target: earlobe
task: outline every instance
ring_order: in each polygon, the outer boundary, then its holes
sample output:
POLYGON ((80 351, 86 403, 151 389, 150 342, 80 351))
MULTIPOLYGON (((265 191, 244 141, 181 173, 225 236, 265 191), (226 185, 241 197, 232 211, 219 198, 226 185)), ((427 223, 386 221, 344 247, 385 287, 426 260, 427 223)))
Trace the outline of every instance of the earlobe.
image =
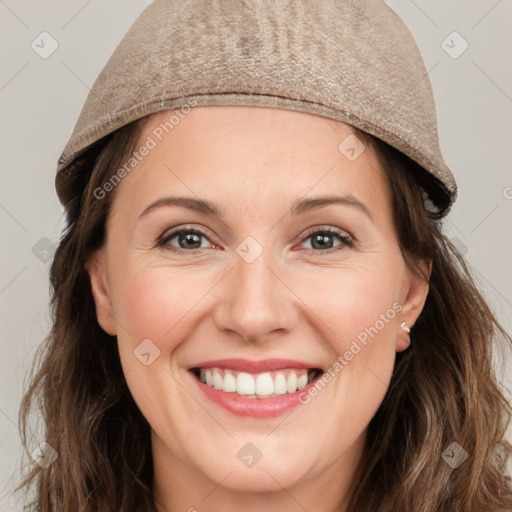
POLYGON ((432 261, 422 261, 418 266, 418 272, 414 272, 410 271, 405 292, 406 297, 402 304, 402 309, 400 312, 400 326, 399 333, 396 344, 396 352, 404 351, 410 345, 411 341, 409 333, 407 330, 411 330, 424 307, 429 291, 429 282, 432 269, 432 261))
POLYGON ((401 329, 396 342, 396 352, 400 352, 407 349, 411 343, 410 333, 410 329, 405 321, 400 324, 400 329, 401 329))
POLYGON ((114 316, 113 306, 111 300, 108 285, 106 278, 104 255, 103 250, 99 249, 86 262, 85 267, 89 275, 93 297, 95 302, 97 319, 99 324, 105 332, 112 336, 117 334, 117 328, 114 316))

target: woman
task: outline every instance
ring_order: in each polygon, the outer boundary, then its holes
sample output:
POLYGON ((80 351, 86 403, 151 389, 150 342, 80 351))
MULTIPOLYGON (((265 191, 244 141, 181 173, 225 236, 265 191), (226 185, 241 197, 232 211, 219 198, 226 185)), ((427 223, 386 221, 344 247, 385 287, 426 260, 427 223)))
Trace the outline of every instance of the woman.
POLYGON ((230 510, 406 511, 507 511, 512 505, 512 490, 504 468, 511 447, 502 440, 511 411, 499 389, 491 367, 491 342, 498 337, 510 341, 476 288, 464 260, 443 234, 441 223, 456 198, 456 184, 440 153, 432 92, 419 51, 406 27, 383 2, 263 2, 254 9, 242 2, 177 2, 156 0, 133 25, 96 81, 59 163, 56 185, 69 222, 52 264, 54 326, 41 353, 42 362, 22 403, 21 419, 24 426, 32 404, 38 399, 47 425, 44 465, 35 463, 23 485, 36 484, 38 511, 230 510))

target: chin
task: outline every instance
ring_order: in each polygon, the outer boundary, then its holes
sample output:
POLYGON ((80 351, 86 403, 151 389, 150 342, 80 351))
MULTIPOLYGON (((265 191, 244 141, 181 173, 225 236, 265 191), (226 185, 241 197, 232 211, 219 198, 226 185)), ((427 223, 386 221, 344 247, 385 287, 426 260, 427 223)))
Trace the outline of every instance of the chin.
POLYGON ((267 493, 280 491, 284 488, 289 488, 298 485, 306 477, 303 464, 302 462, 281 458, 278 460, 273 457, 268 459, 264 463, 263 458, 252 467, 245 467, 241 464, 237 465, 227 464, 211 468, 203 468, 207 477, 214 482, 218 482, 222 481, 222 487, 234 491, 246 494, 251 493, 267 493), (296 472, 297 468, 301 464, 301 470, 300 474, 296 472), (282 463, 286 460, 285 464, 282 463))

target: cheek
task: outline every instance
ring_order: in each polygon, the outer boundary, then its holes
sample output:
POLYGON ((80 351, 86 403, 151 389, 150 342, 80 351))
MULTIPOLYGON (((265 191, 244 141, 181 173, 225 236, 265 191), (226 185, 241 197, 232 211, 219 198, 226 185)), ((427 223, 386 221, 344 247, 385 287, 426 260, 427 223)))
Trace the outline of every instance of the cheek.
POLYGON ((118 335, 119 349, 122 356, 126 354, 125 363, 131 361, 130 356, 144 340, 148 339, 157 346, 162 357, 155 361, 155 367, 170 361, 170 357, 180 344, 200 322, 205 310, 206 298, 218 278, 218 274, 211 271, 183 269, 173 269, 166 266, 139 265, 135 263, 118 270, 115 306, 116 317, 123 328, 119 329, 118 335))
POLYGON ((116 310, 130 334, 130 344, 136 344, 145 339, 153 340, 162 351, 172 350, 172 342, 176 337, 176 331, 179 327, 179 323, 190 307, 189 295, 196 295, 190 291, 189 283, 182 283, 178 278, 173 278, 167 273, 154 270, 152 271, 141 271, 125 276, 123 287, 116 306, 116 310))
MULTIPOLYGON (((338 418, 342 423, 348 420, 354 425, 362 425, 367 423, 383 399, 392 374, 396 353, 397 325, 402 306, 399 301, 401 277, 401 265, 392 260, 387 260, 382 256, 380 262, 353 268, 338 269, 332 272, 321 281, 328 284, 319 288, 318 282, 305 276, 301 293, 307 300, 308 307, 316 314, 315 326, 322 334, 332 352, 330 371, 333 377, 331 383, 336 390, 338 411, 352 411, 348 417, 342 414, 338 418)), ((326 408, 330 398, 324 395, 326 408)))
POLYGON ((320 320, 319 325, 323 325, 322 332, 339 355, 348 349, 352 340, 365 341, 365 336, 369 338, 386 337, 393 329, 389 329, 402 306, 398 302, 401 281, 397 266, 382 263, 355 268, 334 269, 320 279, 309 279, 304 275, 301 296, 306 297, 307 304, 320 320), (324 282, 324 286, 317 285, 324 282))
MULTIPOLYGON (((170 429, 166 413, 171 407, 166 399, 179 391, 175 379, 168 373, 172 371, 171 356, 190 328, 188 313, 204 292, 192 286, 189 280, 179 276, 179 272, 172 272, 167 268, 153 268, 134 265, 131 269, 127 267, 123 270, 119 269, 115 307, 116 315, 123 327, 118 330, 118 345, 123 369, 130 392, 145 417, 151 420, 151 425, 166 425, 170 429)), ((173 408, 174 414, 178 419, 184 414, 183 410, 173 408)))
POLYGON ((311 402, 318 401, 318 407, 329 411, 330 419, 327 435, 334 440, 339 432, 345 432, 347 439, 354 439, 364 430, 382 402, 385 395, 392 375, 396 353, 397 323, 402 306, 399 301, 400 266, 381 264, 364 268, 336 270, 327 280, 328 288, 321 289, 312 285, 302 291, 308 299, 307 304, 319 317, 315 324, 332 349, 332 363, 328 371, 332 377, 326 385, 330 392, 324 393, 321 388, 316 396, 311 395, 311 402))

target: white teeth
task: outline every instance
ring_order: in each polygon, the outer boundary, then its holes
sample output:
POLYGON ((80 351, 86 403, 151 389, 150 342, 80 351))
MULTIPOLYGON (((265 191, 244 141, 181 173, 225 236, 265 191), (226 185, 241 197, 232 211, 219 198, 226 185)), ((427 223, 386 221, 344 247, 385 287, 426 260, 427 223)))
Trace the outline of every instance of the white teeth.
POLYGON ((263 373, 259 374, 256 380, 255 393, 260 396, 265 395, 270 395, 274 393, 274 383, 270 373, 263 373))
POLYGON ((213 387, 218 390, 221 390, 223 387, 223 378, 221 374, 220 373, 219 369, 215 368, 214 368, 212 373, 213 377, 213 387))
POLYGON ((225 372, 227 373, 224 376, 224 381, 222 389, 226 392, 236 392, 237 388, 236 384, 236 380, 234 376, 229 372, 225 372))
POLYGON ((281 395, 288 393, 293 393, 304 388, 312 378, 313 372, 309 372, 305 369, 289 369, 271 372, 265 372, 258 374, 253 374, 232 370, 216 368, 206 368, 200 370, 199 378, 201 382, 215 389, 237 394, 252 398, 265 397, 281 395))
POLYGON ((236 390, 238 394, 251 395, 255 394, 255 382, 253 377, 249 373, 241 372, 237 374, 236 386, 236 390))
POLYGON ((274 393, 278 395, 287 393, 287 383, 285 378, 283 374, 282 373, 278 373, 275 378, 274 381, 274 393))
POLYGON ((306 374, 308 373, 300 375, 297 379, 297 387, 299 390, 304 388, 307 385, 308 381, 308 375, 306 374))
POLYGON ((287 383, 287 389, 288 393, 292 393, 296 391, 297 389, 297 375, 293 372, 288 376, 287 383))

